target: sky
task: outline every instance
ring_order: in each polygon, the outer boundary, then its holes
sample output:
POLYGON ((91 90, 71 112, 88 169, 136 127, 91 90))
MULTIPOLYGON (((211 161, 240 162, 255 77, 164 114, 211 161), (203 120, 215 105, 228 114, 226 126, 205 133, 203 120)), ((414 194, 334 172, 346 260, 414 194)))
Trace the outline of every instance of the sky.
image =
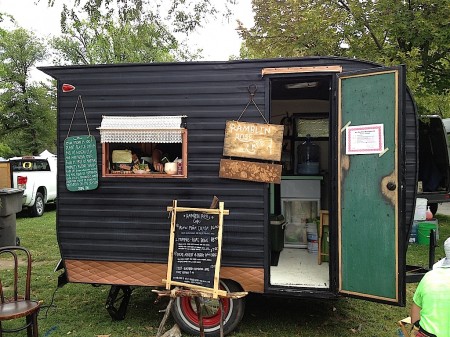
MULTIPOLYGON (((215 61, 220 61, 227 60, 234 55, 239 55, 241 41, 236 30, 237 26, 236 19, 242 21, 245 27, 251 27, 253 24, 253 17, 251 4, 251 0, 237 0, 237 5, 233 7, 233 16, 226 22, 221 19, 212 20, 202 29, 197 33, 193 34, 188 40, 188 44, 193 50, 198 48, 203 49, 203 56, 202 60, 215 61)), ((56 7, 49 8, 47 5, 47 0, 15 0, 0 0, 0 12, 9 14, 13 16, 17 22, 19 26, 32 31, 39 37, 49 37, 60 33, 59 19, 63 0, 56 0, 56 7)), ((37 70, 33 70, 32 75, 33 79, 40 80, 47 78, 44 74, 37 70)), ((43 62, 38 65, 51 65, 51 62, 43 62)))

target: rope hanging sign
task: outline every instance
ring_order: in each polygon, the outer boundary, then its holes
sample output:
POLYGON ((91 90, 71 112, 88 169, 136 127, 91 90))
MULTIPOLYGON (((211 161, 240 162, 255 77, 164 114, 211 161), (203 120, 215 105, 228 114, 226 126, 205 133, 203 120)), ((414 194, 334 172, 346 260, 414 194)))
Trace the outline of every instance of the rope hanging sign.
POLYGON ((90 133, 89 127, 81 95, 79 95, 77 100, 68 131, 66 139, 64 141, 64 154, 65 166, 66 186, 68 190, 72 192, 79 191, 86 191, 96 189, 98 186, 97 150, 96 139, 90 133), (76 111, 79 103, 81 105, 85 120, 88 133, 88 135, 73 136, 69 137, 76 111))
MULTIPOLYGON (((226 121, 223 155, 227 157, 235 157, 271 161, 280 161, 281 159, 284 125, 269 124, 267 120, 255 102, 254 99, 257 89, 256 85, 250 85, 248 89, 250 96, 249 101, 240 115, 237 121, 226 121), (253 104, 263 119, 265 123, 253 123, 240 121, 250 104, 253 104)), ((220 177, 232 179, 248 180, 262 182, 279 183, 281 175, 281 165, 262 162, 239 161, 228 159, 221 159, 220 177)))

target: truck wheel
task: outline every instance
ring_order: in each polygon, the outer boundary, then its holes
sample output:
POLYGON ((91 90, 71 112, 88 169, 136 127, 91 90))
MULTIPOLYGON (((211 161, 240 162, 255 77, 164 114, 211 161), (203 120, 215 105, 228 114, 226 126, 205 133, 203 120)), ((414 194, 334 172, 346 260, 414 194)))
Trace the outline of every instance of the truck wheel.
MULTIPOLYGON (((179 327, 188 334, 195 335, 199 335, 199 324, 195 302, 193 298, 187 297, 178 297, 174 302, 172 308, 172 314, 179 327)), ((223 329, 224 335, 228 334, 234 330, 240 322, 244 314, 245 302, 244 298, 235 299, 221 298, 224 311, 223 320, 223 329)), ((203 315, 203 323, 205 336, 212 337, 220 336, 220 318, 221 314, 219 300, 204 298, 205 308, 203 315)), ((240 285, 233 281, 229 280, 220 280, 220 289, 230 292, 237 292, 242 291, 240 285)))
POLYGON ((430 207, 430 211, 432 212, 433 216, 437 213, 438 208, 438 204, 436 203, 432 203, 427 205, 430 207))
POLYGON ((35 217, 39 217, 43 215, 44 213, 44 206, 45 208, 44 198, 42 194, 43 193, 38 192, 37 191, 34 205, 30 207, 30 211, 31 215, 35 217))

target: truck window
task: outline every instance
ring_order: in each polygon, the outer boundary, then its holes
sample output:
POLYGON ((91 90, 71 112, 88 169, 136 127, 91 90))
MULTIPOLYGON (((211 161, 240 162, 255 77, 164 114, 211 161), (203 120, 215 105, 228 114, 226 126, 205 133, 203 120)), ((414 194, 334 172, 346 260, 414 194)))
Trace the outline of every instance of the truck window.
POLYGON ((48 161, 44 160, 39 160, 25 159, 27 160, 23 160, 11 161, 11 164, 13 172, 18 172, 37 171, 50 171, 50 167, 48 161))

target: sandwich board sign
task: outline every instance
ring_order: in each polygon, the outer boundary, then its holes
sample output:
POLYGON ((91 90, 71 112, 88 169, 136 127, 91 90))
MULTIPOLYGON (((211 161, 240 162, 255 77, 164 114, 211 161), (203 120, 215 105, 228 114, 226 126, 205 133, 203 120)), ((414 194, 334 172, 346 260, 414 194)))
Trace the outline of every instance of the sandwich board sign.
POLYGON ((224 209, 224 203, 220 201, 218 209, 204 208, 192 208, 178 207, 175 199, 172 207, 166 208, 171 214, 171 225, 168 266, 166 284, 166 289, 170 289, 172 285, 190 288, 205 293, 212 294, 213 298, 226 294, 224 290, 219 290, 219 280, 221 256, 222 238, 223 216, 229 214, 229 211, 224 209))

